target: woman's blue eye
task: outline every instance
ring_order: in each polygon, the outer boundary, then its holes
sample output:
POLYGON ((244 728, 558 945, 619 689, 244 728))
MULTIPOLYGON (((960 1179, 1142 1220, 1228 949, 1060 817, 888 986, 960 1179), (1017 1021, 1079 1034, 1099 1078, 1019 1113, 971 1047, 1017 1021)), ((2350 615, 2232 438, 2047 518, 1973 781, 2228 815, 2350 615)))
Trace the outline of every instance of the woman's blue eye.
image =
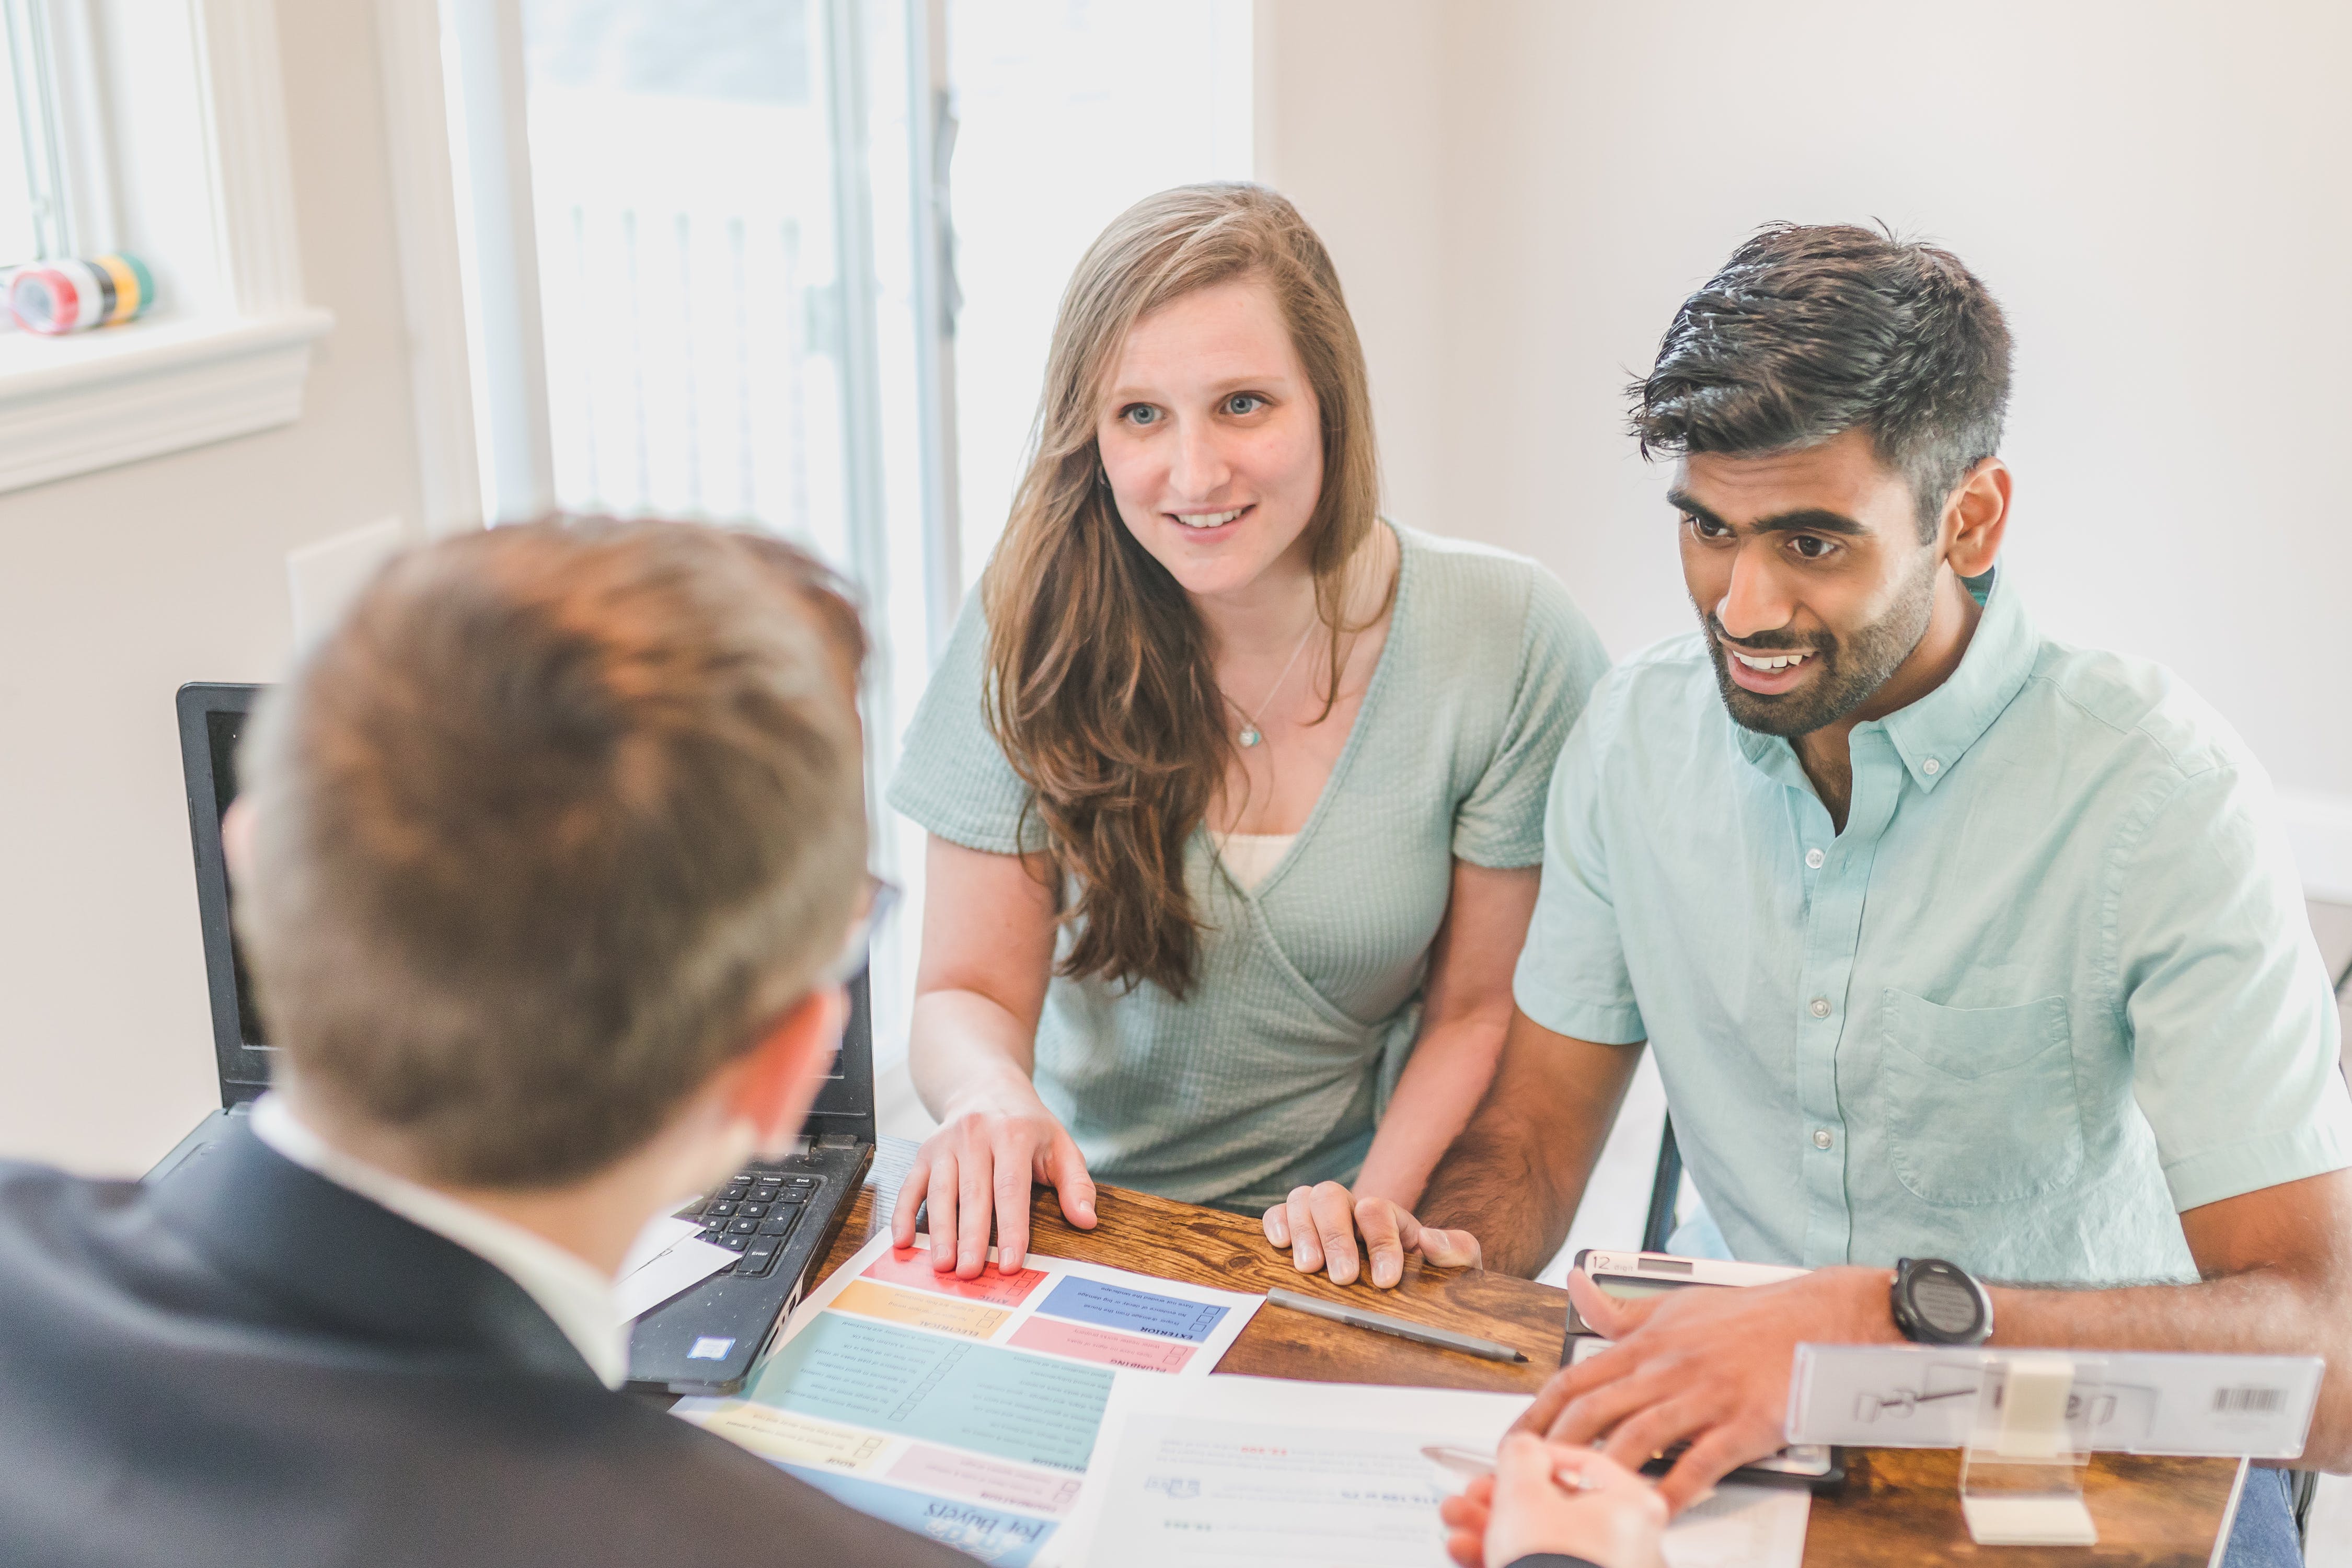
POLYGON ((1129 423, 1136 425, 1147 425, 1156 422, 1160 412, 1150 405, 1137 404, 1131 405, 1121 410, 1120 417, 1129 423))
POLYGON ((1235 394, 1226 401, 1228 413, 1239 416, 1244 416, 1255 412, 1265 405, 1265 400, 1257 394, 1235 394))

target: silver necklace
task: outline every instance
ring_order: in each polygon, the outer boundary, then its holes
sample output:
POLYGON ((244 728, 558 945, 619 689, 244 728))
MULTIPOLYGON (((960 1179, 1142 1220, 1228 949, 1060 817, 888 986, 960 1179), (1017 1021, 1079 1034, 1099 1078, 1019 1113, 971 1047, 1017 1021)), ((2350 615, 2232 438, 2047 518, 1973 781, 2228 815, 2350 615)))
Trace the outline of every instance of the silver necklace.
POLYGON ((1257 746, 1264 738, 1258 723, 1284 685, 1320 620, 1310 620, 1284 668, 1255 714, 1246 713, 1227 693, 1220 692, 1236 711, 1244 713, 1244 723, 1237 736, 1238 743, 1245 749, 1257 746))

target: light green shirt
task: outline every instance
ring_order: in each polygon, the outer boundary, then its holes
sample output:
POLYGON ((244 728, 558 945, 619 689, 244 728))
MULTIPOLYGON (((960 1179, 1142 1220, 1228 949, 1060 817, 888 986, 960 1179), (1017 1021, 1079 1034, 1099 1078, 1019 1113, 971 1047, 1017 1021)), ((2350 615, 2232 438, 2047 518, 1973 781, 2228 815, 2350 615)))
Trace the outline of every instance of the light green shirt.
POLYGON ((1631 658, 1604 681, 1562 756, 1550 797, 1543 891, 1515 984, 1519 1006, 1550 1030, 1601 1043, 1651 1041, 1687 1167, 1735 1258, 1809 1266, 1932 1255, 2002 1280, 2095 1283, 2195 1277, 2176 1212, 2352 1164, 2352 1109, 2340 1071, 2335 1003, 2307 922, 2269 780, 2226 723, 2159 667, 2042 637, 2003 572, 1957 672, 1936 692, 1852 733, 1853 797, 1845 831, 1836 833, 1788 742, 1744 730, 1728 717, 1701 637, 1682 637, 1631 658))
MULTIPOLYGON (((1447 910, 1454 858, 1496 868, 1540 862, 1544 795, 1554 761, 1607 657, 1558 579, 1526 559, 1397 527, 1401 569, 1387 640, 1341 755, 1291 851, 1250 891, 1223 873, 1204 828, 1188 841, 1186 883, 1206 925, 1194 986, 1182 1001, 1148 983, 1129 993, 1097 977, 1051 980, 1037 1032, 1034 1079, 1044 1101, 1068 1128, 1097 1178, 1190 1201, 1263 1207, 1301 1183, 1353 1179, 1415 1037, 1429 949, 1447 910)), ((1017 840, 1027 795, 982 718, 985 632, 974 595, 910 726, 890 803, 941 838, 996 854, 1041 847, 1033 816, 1026 846, 1017 840)))

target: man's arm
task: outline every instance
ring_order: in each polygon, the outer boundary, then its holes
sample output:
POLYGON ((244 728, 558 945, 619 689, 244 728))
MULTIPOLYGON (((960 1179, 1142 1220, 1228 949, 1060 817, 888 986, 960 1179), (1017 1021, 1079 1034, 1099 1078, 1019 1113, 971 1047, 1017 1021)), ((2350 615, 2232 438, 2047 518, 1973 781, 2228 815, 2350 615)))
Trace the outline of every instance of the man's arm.
POLYGON ((1558 1035, 1514 1007, 1495 1079, 1466 1128, 1436 1167, 1418 1208, 1424 1224, 1470 1231, 1481 1239, 1487 1268, 1528 1278, 1541 1269, 1561 1246, 1640 1059, 1642 1046, 1602 1045, 1558 1035))
POLYGON ((2340 1170, 2219 1201, 2183 1212, 2180 1222, 2202 1278, 2195 1284, 2081 1291, 1995 1288, 1995 1344, 2323 1356, 2328 1363, 2301 1468, 2352 1471, 2352 1170, 2340 1170))
MULTIPOLYGON (((1643 1303, 1617 1303, 1576 1276, 1570 1288, 1581 1313, 1617 1346, 1553 1377, 1520 1425, 1568 1444, 1607 1438, 1610 1457, 1634 1466, 1678 1441, 1692 1444, 1661 1488, 1674 1508, 1685 1507, 1731 1468, 1780 1447, 1792 1352, 1797 1343, 1896 1342, 1888 1302, 1890 1270, 1839 1266, 1779 1285, 1736 1291, 1694 1291, 1643 1303)), ((2352 1469, 2352 1171, 2337 1171, 2203 1205, 2180 1216, 2203 1279, 2197 1283, 2078 1290, 1995 1287, 1995 1345, 2325 1356, 2329 1363, 2302 1464, 2310 1468, 2352 1469)))

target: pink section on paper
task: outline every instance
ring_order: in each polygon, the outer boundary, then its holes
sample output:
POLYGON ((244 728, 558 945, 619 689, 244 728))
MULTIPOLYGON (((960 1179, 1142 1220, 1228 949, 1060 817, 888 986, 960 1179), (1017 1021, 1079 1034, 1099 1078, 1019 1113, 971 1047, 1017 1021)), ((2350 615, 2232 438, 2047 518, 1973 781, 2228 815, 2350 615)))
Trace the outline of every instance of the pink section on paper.
POLYGON ((890 1479, 914 1487, 1057 1516, 1066 1512, 1076 1498, 1080 1483, 1074 1478, 1042 1474, 1024 1467, 980 1457, 915 1444, 889 1471, 890 1479))
POLYGON ((1024 1268, 1007 1275, 991 1262, 976 1279, 967 1280, 932 1269, 929 1248, 891 1249, 864 1269, 864 1277, 1004 1307, 1017 1306, 1049 1278, 1045 1272, 1024 1268))
POLYGON ((1006 1342, 1022 1348, 1088 1360, 1115 1366, 1172 1373, 1181 1372, 1194 1353, 1196 1346, 1160 1342, 1110 1330, 1034 1316, 1020 1327, 1006 1342))

